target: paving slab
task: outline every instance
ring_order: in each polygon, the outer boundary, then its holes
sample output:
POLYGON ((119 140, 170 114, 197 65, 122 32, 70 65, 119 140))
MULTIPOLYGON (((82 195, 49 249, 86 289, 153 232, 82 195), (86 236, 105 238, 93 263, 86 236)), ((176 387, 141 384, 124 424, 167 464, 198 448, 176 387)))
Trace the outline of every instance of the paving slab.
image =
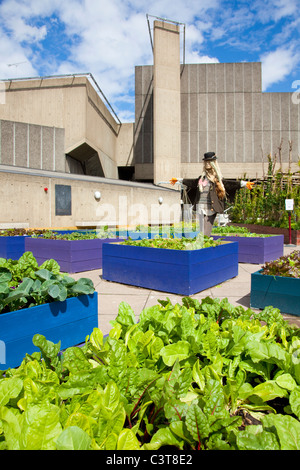
MULTIPOLYGON (((143 310, 157 304, 159 300, 165 300, 169 298, 173 304, 178 303, 182 303, 182 296, 113 282, 107 281, 102 278, 102 269, 87 271, 70 275, 75 279, 82 277, 90 278, 93 282, 98 295, 98 312, 99 326, 104 334, 108 334, 112 326, 110 322, 114 320, 118 313, 119 306, 121 302, 128 302, 134 313, 137 320, 143 310)), ((246 309, 250 307, 251 274, 261 269, 262 265, 253 264, 239 263, 238 276, 206 290, 190 296, 200 300, 208 296, 214 298, 227 298, 229 302, 235 306, 241 306, 246 309)), ((300 316, 290 315, 282 312, 284 319, 300 328, 300 316)), ((284 254, 286 255, 297 249, 296 245, 289 246, 285 245, 284 250, 284 254)), ((255 313, 259 309, 252 309, 255 313)))

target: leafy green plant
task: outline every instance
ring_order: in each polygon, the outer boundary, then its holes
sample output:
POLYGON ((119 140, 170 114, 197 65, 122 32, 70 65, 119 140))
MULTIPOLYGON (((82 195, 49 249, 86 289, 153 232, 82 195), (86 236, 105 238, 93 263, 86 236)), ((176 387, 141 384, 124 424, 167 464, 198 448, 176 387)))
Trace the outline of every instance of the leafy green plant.
POLYGON ((272 236, 274 235, 266 234, 258 234, 250 232, 246 227, 232 226, 223 226, 217 227, 217 226, 212 228, 212 235, 229 236, 238 236, 251 238, 255 237, 258 238, 267 238, 272 236))
POLYGON ((0 257, 0 314, 45 303, 56 301, 63 301, 69 297, 85 294, 90 294, 94 292, 94 287, 92 281, 86 278, 81 278, 77 281, 67 275, 60 272, 60 268, 57 262, 53 259, 47 260, 40 266, 31 252, 25 252, 19 260, 7 260, 0 257))
POLYGON ((46 260, 40 267, 37 261, 32 252, 27 251, 17 260, 8 259, 0 258, 0 271, 7 270, 11 273, 11 279, 9 285, 11 287, 16 287, 25 277, 29 277, 35 280, 35 272, 41 269, 46 269, 55 274, 58 274, 60 271, 60 267, 57 262, 53 259, 46 260))
POLYGON ((206 298, 200 301, 185 296, 180 304, 173 305, 168 299, 142 312, 138 323, 130 306, 122 301, 108 337, 104 339, 101 330, 95 328, 82 348, 72 347, 60 352, 60 345, 52 343, 39 334, 32 339, 41 352, 26 356, 18 369, 8 369, 0 380, 0 449, 44 449, 105 450, 157 450, 164 446, 173 446, 180 450, 260 450, 300 450, 300 331, 283 320, 279 310, 268 307, 259 314, 232 305, 226 300, 206 298))
POLYGON ((298 249, 287 255, 283 256, 273 261, 267 262, 265 264, 262 268, 262 273, 266 275, 281 276, 287 277, 300 278, 300 253, 298 249))
POLYGON ((21 236, 30 235, 34 236, 41 235, 47 232, 47 230, 30 229, 26 229, 16 228, 14 229, 12 229, 0 230, 0 237, 3 236, 21 236))
POLYGON ((111 231, 105 228, 94 231, 84 232, 58 233, 54 231, 48 231, 41 234, 31 234, 32 238, 40 238, 60 240, 85 240, 103 238, 116 238, 115 232, 111 231))
POLYGON ((181 238, 168 238, 156 237, 153 239, 131 240, 131 238, 120 243, 126 245, 137 246, 155 248, 172 249, 177 250, 193 250, 218 246, 223 242, 220 240, 215 240, 211 237, 204 236, 201 232, 197 236, 192 239, 183 237, 181 238))
POLYGON ((285 208, 285 199, 294 199, 294 210, 292 214, 292 221, 293 227, 297 227, 300 220, 300 188, 299 184, 294 183, 294 178, 299 176, 299 171, 294 174, 290 171, 283 173, 281 169, 279 171, 275 171, 276 158, 268 155, 268 168, 267 175, 261 180, 257 180, 252 190, 248 191, 241 189, 236 192, 235 198, 233 206, 229 209, 229 213, 231 221, 237 223, 259 224, 269 226, 288 228, 289 224, 288 212, 285 208))

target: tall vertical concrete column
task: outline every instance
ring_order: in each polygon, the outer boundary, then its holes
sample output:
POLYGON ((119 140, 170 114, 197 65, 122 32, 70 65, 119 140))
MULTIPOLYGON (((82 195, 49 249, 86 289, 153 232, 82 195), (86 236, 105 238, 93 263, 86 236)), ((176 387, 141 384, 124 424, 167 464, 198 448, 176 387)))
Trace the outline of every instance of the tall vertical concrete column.
POLYGON ((154 168, 154 184, 163 181, 167 181, 172 177, 180 177, 181 155, 181 112, 180 105, 181 101, 180 92, 180 34, 179 25, 158 21, 154 21, 154 68, 153 91, 154 102, 153 109, 153 146, 154 168))

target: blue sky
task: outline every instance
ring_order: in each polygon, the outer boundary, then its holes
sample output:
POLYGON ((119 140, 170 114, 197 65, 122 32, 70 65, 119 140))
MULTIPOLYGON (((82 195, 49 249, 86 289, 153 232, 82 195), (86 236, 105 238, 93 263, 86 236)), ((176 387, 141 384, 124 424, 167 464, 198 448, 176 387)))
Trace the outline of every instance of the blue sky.
POLYGON ((294 92, 299 87, 300 75, 300 0, 256 0, 252 1, 212 0, 111 0, 0 0, 0 79, 75 73, 92 73, 95 79, 122 122, 134 122, 134 65, 150 65, 153 60, 146 14, 150 15, 150 27, 154 16, 170 19, 185 24, 185 63, 196 63, 262 61, 262 81, 263 91, 273 91, 294 92))

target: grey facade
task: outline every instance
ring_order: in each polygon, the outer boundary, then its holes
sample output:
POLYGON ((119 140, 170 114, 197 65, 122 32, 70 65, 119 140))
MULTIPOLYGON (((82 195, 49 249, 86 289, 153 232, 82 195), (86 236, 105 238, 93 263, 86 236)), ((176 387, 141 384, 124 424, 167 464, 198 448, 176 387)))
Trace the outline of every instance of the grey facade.
POLYGON ((66 159, 64 151, 64 129, 33 124, 3 120, 0 120, 0 165, 8 165, 53 171, 66 171, 66 159))
MULTIPOLYGON (((300 104, 293 104, 292 93, 263 93, 261 85, 261 63, 217 63, 213 64, 194 64, 181 66, 181 152, 182 176, 194 176, 195 164, 202 163, 203 153, 211 150, 215 151, 225 173, 227 163, 233 177, 238 177, 246 171, 249 177, 261 176, 262 170, 261 160, 266 160, 268 154, 277 154, 279 163, 279 148, 281 143, 281 155, 282 163, 288 163, 290 157, 294 165, 298 160, 300 152, 300 104), (290 142, 292 146, 292 153, 289 152, 290 142)), ((140 66, 135 68, 136 80, 136 100, 135 164, 153 164, 153 135, 152 131, 153 107, 152 86, 153 66, 140 66)))

